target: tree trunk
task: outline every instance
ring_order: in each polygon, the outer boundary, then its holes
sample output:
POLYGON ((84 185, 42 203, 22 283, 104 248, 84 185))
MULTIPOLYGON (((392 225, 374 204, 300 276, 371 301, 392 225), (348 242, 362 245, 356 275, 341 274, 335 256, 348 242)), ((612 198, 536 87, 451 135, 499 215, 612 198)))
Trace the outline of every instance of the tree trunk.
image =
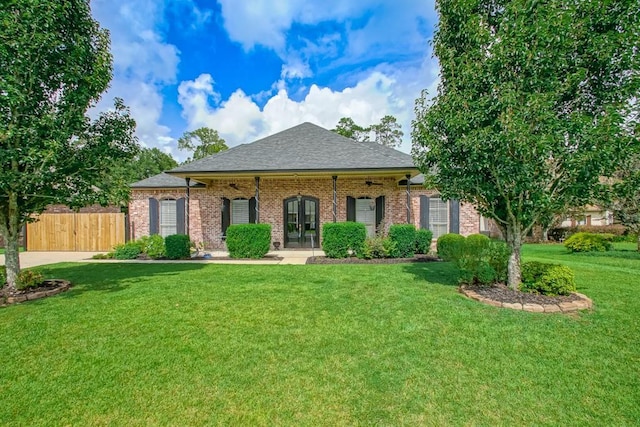
POLYGON ((637 236, 638 236, 637 239, 637 251, 640 252, 640 231, 637 236))
POLYGON ((508 225, 506 231, 506 240, 507 244, 511 250, 511 254, 508 263, 508 287, 517 291, 521 282, 521 259, 522 235, 522 230, 520 224, 508 225))
POLYGON ((17 278, 20 271, 19 249, 20 222, 17 198, 16 193, 10 192, 8 195, 8 208, 6 212, 2 212, 2 223, 0 227, 5 240, 5 262, 7 277, 7 286, 10 291, 15 290, 17 278))

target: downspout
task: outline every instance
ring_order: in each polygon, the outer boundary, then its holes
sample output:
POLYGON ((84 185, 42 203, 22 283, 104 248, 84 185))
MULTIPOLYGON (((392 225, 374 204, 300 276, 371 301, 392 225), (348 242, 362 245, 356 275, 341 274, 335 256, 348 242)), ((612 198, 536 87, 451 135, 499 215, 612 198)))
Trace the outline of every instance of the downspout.
POLYGON ((190 202, 190 184, 191 178, 187 177, 186 179, 185 177, 186 185, 186 190, 185 211, 185 231, 187 236, 190 236, 189 224, 189 220, 190 208, 189 210, 190 202))
POLYGON ((255 177, 255 202, 256 200, 255 207, 255 222, 256 224, 260 222, 259 217, 259 207, 260 201, 259 203, 260 182, 260 177, 255 177))
POLYGON ((337 222, 337 176, 332 176, 333 184, 333 223, 337 222))
POLYGON ((406 188, 406 202, 407 220, 407 224, 411 224, 411 198, 410 177, 411 177, 408 173, 406 176, 407 181, 406 188))

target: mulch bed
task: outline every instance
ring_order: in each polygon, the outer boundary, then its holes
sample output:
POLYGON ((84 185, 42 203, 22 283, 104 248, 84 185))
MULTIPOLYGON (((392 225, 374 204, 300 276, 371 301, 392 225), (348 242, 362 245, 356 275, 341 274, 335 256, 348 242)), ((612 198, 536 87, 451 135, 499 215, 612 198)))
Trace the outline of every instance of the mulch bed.
POLYGON ((11 292, 6 288, 0 289, 0 306, 4 306, 15 303, 34 300, 50 296, 56 295, 69 289, 71 285, 70 281, 59 279, 45 279, 38 288, 32 288, 21 290, 16 290, 11 292))
POLYGON ((547 304, 555 304, 565 302, 581 301, 581 296, 575 294, 571 294, 567 296, 549 296, 512 290, 503 284, 497 284, 493 286, 466 286, 466 289, 471 290, 483 297, 504 303, 538 304, 542 305, 547 304))
POLYGON ((368 260, 355 257, 344 258, 340 259, 330 258, 323 256, 308 257, 306 264, 392 264, 403 263, 426 262, 432 262, 441 261, 437 257, 425 255, 420 255, 412 258, 394 258, 372 259, 368 260))

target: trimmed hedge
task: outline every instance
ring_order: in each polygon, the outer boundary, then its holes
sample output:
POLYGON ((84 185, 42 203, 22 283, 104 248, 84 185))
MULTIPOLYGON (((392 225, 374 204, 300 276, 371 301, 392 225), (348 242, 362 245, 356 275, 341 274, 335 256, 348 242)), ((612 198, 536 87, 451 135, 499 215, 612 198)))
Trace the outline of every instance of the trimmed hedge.
POLYGON ((528 262, 522 264, 522 282, 521 289, 524 291, 538 293, 551 296, 560 295, 568 295, 576 290, 575 277, 573 271, 566 266, 554 264, 537 262, 528 262))
POLYGON ((604 252, 612 249, 612 245, 610 241, 613 239, 613 235, 579 232, 571 236, 565 241, 564 246, 572 252, 590 252, 595 251, 604 252))
POLYGON ((185 259, 190 257, 190 239, 188 235, 180 234, 173 234, 175 235, 170 235, 165 238, 165 251, 167 259, 185 259))
POLYGON ((395 224, 390 226, 388 236, 391 241, 395 243, 395 247, 390 255, 395 258, 409 258, 415 256, 416 238, 416 230, 414 225, 410 224, 395 224))
POLYGON ((231 258, 245 258, 258 259, 262 258, 269 252, 271 240, 271 225, 267 224, 236 224, 228 226, 226 241, 228 251, 231 258))
POLYGON ((441 236, 437 239, 437 253, 440 258, 445 261, 454 261, 460 258, 462 254, 465 239, 462 235, 453 233, 449 233, 441 236))
POLYGON ((355 222, 340 222, 336 223, 324 223, 322 230, 322 248, 328 258, 346 258, 350 255, 349 251, 358 257, 362 254, 367 234, 366 229, 364 224, 355 222))
POLYGON ((418 254, 427 254, 430 252, 433 234, 431 230, 425 229, 417 229, 415 237, 415 252, 418 254))

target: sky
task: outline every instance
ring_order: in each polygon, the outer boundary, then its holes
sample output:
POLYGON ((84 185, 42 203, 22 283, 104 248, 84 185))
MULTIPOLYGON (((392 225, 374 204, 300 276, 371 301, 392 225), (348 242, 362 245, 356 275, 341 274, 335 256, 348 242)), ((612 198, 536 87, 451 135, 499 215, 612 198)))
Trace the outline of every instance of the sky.
POLYGON ((307 121, 332 130, 341 117, 350 117, 363 127, 377 122, 387 113, 397 118, 405 135, 400 150, 409 153, 414 102, 424 88, 434 95, 438 81, 437 59, 432 58, 429 42, 438 18, 431 0, 91 0, 92 13, 101 26, 110 30, 115 72, 111 86, 94 110, 101 111, 112 107, 114 96, 124 99, 137 123, 137 135, 142 146, 159 148, 181 161, 189 155, 177 149, 177 140, 184 132, 203 127, 215 128, 230 147, 250 142, 307 121))

